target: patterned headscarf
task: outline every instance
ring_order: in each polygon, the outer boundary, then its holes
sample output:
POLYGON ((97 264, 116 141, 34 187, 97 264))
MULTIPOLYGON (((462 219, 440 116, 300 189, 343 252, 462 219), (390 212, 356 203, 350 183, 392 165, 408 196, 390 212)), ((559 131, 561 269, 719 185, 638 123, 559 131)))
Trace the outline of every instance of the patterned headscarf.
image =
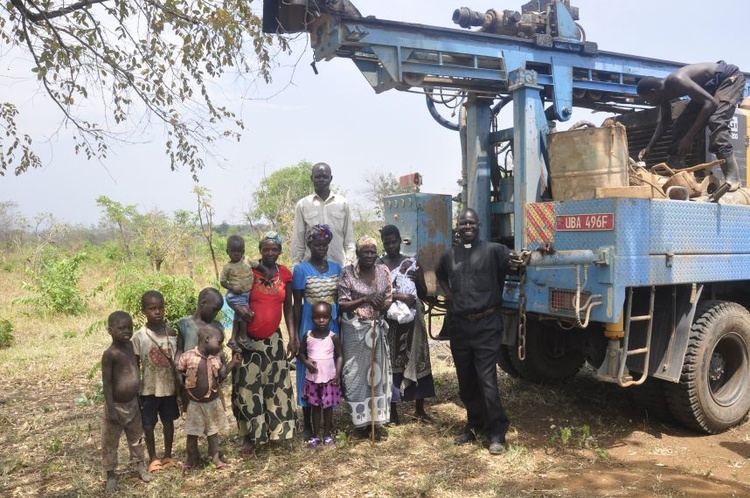
POLYGON ((316 239, 324 239, 329 242, 333 239, 333 234, 328 224, 318 224, 314 225, 308 229, 305 235, 306 244, 308 244, 312 241, 316 239))
POLYGON ((276 243, 281 247, 282 247, 282 240, 280 235, 275 231, 270 231, 265 234, 261 240, 259 245, 262 245, 263 242, 268 241, 272 241, 276 243))
POLYGON ((366 245, 372 245, 377 247, 377 243, 376 239, 369 235, 364 235, 357 240, 356 245, 356 249, 357 251, 361 250, 362 247, 366 245))

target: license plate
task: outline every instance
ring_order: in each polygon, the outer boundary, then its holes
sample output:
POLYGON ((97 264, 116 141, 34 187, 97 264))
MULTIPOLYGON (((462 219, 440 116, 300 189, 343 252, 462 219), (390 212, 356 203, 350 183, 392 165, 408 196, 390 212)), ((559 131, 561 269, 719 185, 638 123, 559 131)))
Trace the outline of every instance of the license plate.
POLYGON ((556 216, 556 231, 610 231, 614 229, 614 213, 594 213, 592 214, 566 215, 556 216))

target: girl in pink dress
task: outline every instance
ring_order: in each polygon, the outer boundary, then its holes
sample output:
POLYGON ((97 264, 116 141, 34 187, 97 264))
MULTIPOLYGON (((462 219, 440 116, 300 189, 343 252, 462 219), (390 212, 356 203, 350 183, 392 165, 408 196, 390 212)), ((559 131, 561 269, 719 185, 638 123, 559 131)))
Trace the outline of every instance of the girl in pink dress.
POLYGON ((299 355, 306 368, 306 373, 302 396, 311 407, 313 437, 306 442, 309 447, 314 448, 321 444, 334 445, 335 443, 332 433, 332 408, 339 403, 341 398, 340 381, 340 376, 343 365, 341 344, 338 336, 329 331, 329 326, 331 319, 331 307, 329 303, 321 301, 314 304, 312 310, 313 329, 307 332, 301 341, 299 355), (321 412, 324 423, 324 431, 325 437, 321 440, 320 436, 321 412))

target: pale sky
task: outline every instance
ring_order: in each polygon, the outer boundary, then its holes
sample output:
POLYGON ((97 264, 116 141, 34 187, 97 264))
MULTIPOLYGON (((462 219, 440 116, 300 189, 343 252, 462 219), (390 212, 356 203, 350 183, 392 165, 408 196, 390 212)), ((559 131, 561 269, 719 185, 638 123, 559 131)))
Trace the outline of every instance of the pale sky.
MULTIPOLYGON (((246 98, 237 98, 235 110, 244 119, 246 127, 242 142, 221 144, 218 151, 226 158, 220 165, 210 164, 200 173, 201 185, 213 191, 216 221, 239 222, 262 175, 305 159, 313 162, 326 161, 333 167, 334 185, 353 201, 364 204, 362 177, 372 171, 391 172, 397 176, 416 171, 424 176, 423 192, 456 194, 460 167, 459 135, 442 127, 429 116, 423 96, 394 90, 377 95, 348 58, 318 63, 318 76, 311 70, 312 53, 301 36, 294 54, 279 61, 272 85, 259 84, 246 98)), ((65 129, 57 130, 58 113, 37 90, 36 81, 16 52, 0 53, 0 82, 5 96, 20 105, 21 123, 33 131, 45 166, 16 177, 10 172, 0 179, 0 201, 13 200, 28 219, 41 212, 52 212, 59 220, 93 225, 101 218, 94 200, 100 195, 147 210, 156 207, 168 212, 178 209, 194 210, 193 183, 189 170, 171 172, 158 127, 146 131, 155 141, 142 145, 115 146, 104 165, 75 155, 65 129)), ((750 20, 750 2, 743 0, 715 0, 710 2, 694 0, 572 0, 572 4, 580 9, 581 23, 589 41, 597 42, 600 50, 687 63, 724 59, 750 73, 750 56, 747 24, 750 20)), ((483 12, 491 8, 519 10, 524 0, 511 4, 472 0, 352 0, 363 14, 385 19, 456 28, 450 19, 455 8, 466 6, 483 12)), ((599 124, 603 118, 584 111, 572 120, 584 118, 599 124)), ((237 88, 225 88, 226 95, 236 95, 237 88)))

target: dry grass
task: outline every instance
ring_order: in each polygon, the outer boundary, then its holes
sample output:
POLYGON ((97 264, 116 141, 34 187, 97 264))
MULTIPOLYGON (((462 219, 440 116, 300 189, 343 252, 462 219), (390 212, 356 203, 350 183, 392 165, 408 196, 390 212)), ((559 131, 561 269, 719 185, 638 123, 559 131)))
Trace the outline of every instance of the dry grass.
MULTIPOLYGON (((491 457, 480 443, 456 447, 451 438, 464 424, 464 412, 457 399, 457 387, 446 343, 433 343, 433 368, 439 396, 426 405, 435 422, 431 424, 409 422, 389 429, 389 439, 374 444, 349 438, 350 425, 343 413, 336 413, 335 424, 343 433, 339 447, 309 450, 299 442, 263 449, 249 456, 239 454, 240 439, 232 432, 221 437, 231 464, 227 470, 217 471, 211 467, 188 473, 174 469, 159 473, 151 484, 141 483, 129 470, 123 441, 120 450, 120 496, 323 496, 428 496, 508 496, 682 496, 696 485, 719 494, 702 494, 708 496, 740 496, 748 490, 736 482, 713 483, 693 470, 683 472, 651 466, 649 458, 671 456, 676 450, 664 443, 651 449, 636 447, 634 455, 613 459, 604 458, 607 451, 617 451, 634 432, 627 401, 618 390, 581 375, 560 389, 533 386, 501 374, 501 389, 513 423, 505 457, 491 457), (556 436, 562 428, 570 428, 572 436, 564 445, 556 436), (579 435, 584 425, 590 426, 592 439, 584 443, 579 435)), ((0 280, 0 315, 15 324, 16 345, 0 351, 0 496, 100 496, 104 481, 99 459, 101 403, 93 401, 100 375, 96 366, 110 339, 103 328, 87 336, 86 327, 104 318, 113 307, 106 295, 100 296, 87 313, 78 318, 32 315, 12 304, 23 276, 6 270, 0 280)), ((177 459, 185 457, 185 438, 178 420, 175 441, 177 459)), ((735 458, 732 472, 745 472, 739 481, 750 482, 741 460, 735 458)), ((734 438, 746 442, 749 438, 743 431, 734 438)), ((413 408, 407 404, 400 412, 407 416, 413 408)), ((98 280, 90 275, 85 282, 93 286, 98 280)))

